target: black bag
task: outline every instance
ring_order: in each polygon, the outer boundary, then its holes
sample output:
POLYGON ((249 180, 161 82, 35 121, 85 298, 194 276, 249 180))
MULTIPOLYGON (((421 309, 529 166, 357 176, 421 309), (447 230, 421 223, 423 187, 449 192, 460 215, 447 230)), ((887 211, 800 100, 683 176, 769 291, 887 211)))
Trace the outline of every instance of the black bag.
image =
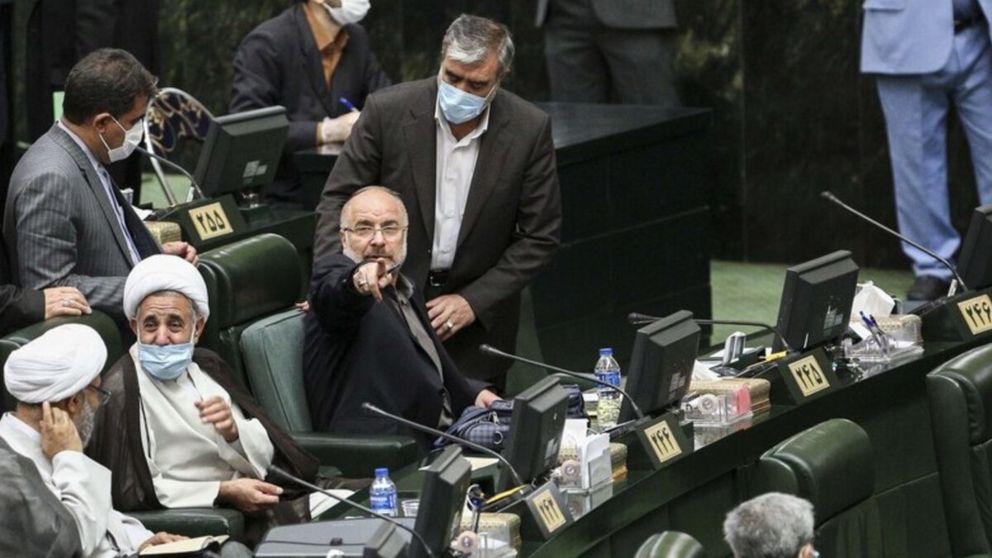
MULTIPOLYGON (((457 437, 480 445, 498 452, 502 450, 510 429, 513 405, 513 400, 495 400, 489 408, 474 406, 466 407, 460 417, 448 428, 447 433, 457 437)), ((584 402, 580 388, 573 384, 565 384, 561 386, 566 392, 568 396, 567 418, 587 418, 584 406, 584 402)), ((443 438, 438 438, 434 443, 434 448, 442 448, 451 442, 443 438)))

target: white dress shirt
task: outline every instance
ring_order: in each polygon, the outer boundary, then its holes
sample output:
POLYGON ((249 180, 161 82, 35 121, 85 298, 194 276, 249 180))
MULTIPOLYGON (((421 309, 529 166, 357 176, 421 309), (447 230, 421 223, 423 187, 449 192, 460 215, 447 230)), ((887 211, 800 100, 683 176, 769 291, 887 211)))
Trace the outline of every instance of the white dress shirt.
POLYGON ((153 536, 140 522, 113 509, 111 502, 111 472, 82 453, 74 451, 61 451, 50 462, 42 453, 40 433, 11 413, 6 413, 0 420, 0 435, 15 452, 33 461, 48 489, 59 499, 76 521, 84 556, 99 558, 106 558, 135 553, 141 544, 153 536))
POLYGON ((447 270, 451 268, 455 255, 462 220, 480 149, 481 137, 488 129, 489 117, 489 108, 487 107, 478 126, 460 140, 456 140, 441 112, 440 105, 436 103, 435 115, 436 125, 436 185, 435 218, 433 243, 430 270, 447 270))

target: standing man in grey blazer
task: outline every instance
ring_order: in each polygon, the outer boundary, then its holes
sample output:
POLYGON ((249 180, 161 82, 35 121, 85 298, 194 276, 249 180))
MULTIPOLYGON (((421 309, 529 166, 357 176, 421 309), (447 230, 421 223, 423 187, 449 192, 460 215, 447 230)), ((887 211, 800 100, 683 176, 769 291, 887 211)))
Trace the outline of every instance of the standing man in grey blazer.
POLYGON ((673 66, 676 20, 673 0, 538 0, 536 25, 545 27, 545 52, 551 86, 552 100, 565 102, 679 105, 673 66))
POLYGON ((131 268, 146 255, 164 252, 196 261, 196 249, 184 242, 172 242, 159 246, 110 177, 104 165, 127 158, 141 140, 141 122, 149 99, 155 92, 155 79, 133 56, 122 49, 100 49, 86 56, 70 70, 65 86, 62 119, 32 145, 15 167, 7 193, 3 227, 15 284, 36 289, 59 285, 76 287, 93 307, 124 321, 121 309, 124 282, 131 268))
POLYGON ((550 118, 533 105, 498 87, 512 63, 513 43, 505 26, 484 18, 462 15, 449 26, 443 41, 440 75, 391 87, 371 95, 326 184, 318 210, 315 261, 340 251, 340 216, 342 206, 354 191, 366 185, 383 185, 399 192, 409 212, 408 253, 402 271, 424 293, 431 325, 464 375, 503 386, 508 363, 478 353, 480 342, 511 349, 515 346, 520 307, 520 292, 549 260, 560 242, 561 206, 550 118))

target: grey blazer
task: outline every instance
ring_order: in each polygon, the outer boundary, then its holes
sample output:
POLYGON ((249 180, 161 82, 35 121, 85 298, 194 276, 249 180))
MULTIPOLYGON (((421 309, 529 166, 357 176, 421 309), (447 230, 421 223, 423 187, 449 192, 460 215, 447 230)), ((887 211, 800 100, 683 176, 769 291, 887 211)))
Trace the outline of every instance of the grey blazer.
MULTIPOLYGON (((23 287, 73 286, 80 290, 93 307, 120 319, 124 316, 121 306, 125 278, 133 266, 127 244, 114 211, 96 172, 86 155, 70 136, 56 124, 33 144, 16 165, 9 185, 3 223, 3 230, 15 283, 23 287)), ((113 188, 117 201, 124 209, 125 220, 141 258, 161 251, 153 237, 117 190, 113 188)))
POLYGON ((547 20, 549 5, 553 2, 574 2, 579 1, 586 2, 591 1, 592 6, 599 23, 607 27, 621 29, 652 29, 675 28, 677 24, 673 0, 538 0, 538 5, 535 23, 540 28, 547 20))

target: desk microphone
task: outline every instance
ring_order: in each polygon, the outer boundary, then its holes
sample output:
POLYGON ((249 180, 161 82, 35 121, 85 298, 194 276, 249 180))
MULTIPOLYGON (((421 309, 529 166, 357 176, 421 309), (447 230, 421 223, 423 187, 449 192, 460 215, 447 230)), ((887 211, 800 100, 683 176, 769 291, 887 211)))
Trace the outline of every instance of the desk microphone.
POLYGON ((936 260, 951 271, 957 282, 964 291, 970 290, 959 274, 957 270, 949 261, 927 248, 848 205, 846 204, 829 191, 821 191, 820 196, 837 205, 867 222, 912 246, 936 260))
POLYGON ((418 431, 430 434, 490 456, 496 458, 507 470, 511 475, 518 486, 523 486, 527 484, 507 459, 497 452, 478 444, 421 424, 383 410, 369 402, 365 402, 360 406, 367 411, 373 414, 390 419, 418 431))
MULTIPOLYGON (((703 319, 693 318, 693 321, 700 325, 720 325, 743 326, 758 327, 773 332, 781 341, 786 350, 793 352, 792 348, 788 343, 780 332, 775 326, 761 322, 754 321, 703 319)), ((627 315, 627 322, 635 326, 648 324, 663 318, 633 312, 627 315)))
POLYGON ((346 505, 382 520, 408 532, 422 545, 428 556, 433 558, 435 554, 427 544, 420 534, 414 530, 390 517, 376 512, 357 503, 347 499, 339 497, 328 491, 318 486, 304 480, 286 471, 275 465, 270 465, 267 470, 267 475, 275 474, 273 475, 283 478, 303 487, 320 493, 346 505))
POLYGON ((190 192, 187 196, 187 202, 192 201, 192 193, 195 192, 201 199, 205 197, 197 182, 191 174, 181 166, 171 161, 166 158, 146 150, 139 146, 134 149, 139 152, 150 158, 154 159, 178 171, 191 181, 191 188, 190 192))
POLYGON ((486 354, 505 358, 563 374, 567 376, 582 380, 591 382, 603 387, 614 390, 624 396, 637 416, 638 420, 642 419, 646 416, 630 395, 622 389, 608 382, 602 381, 592 375, 572 371, 502 351, 487 344, 483 344, 478 347, 481 352, 486 354))

